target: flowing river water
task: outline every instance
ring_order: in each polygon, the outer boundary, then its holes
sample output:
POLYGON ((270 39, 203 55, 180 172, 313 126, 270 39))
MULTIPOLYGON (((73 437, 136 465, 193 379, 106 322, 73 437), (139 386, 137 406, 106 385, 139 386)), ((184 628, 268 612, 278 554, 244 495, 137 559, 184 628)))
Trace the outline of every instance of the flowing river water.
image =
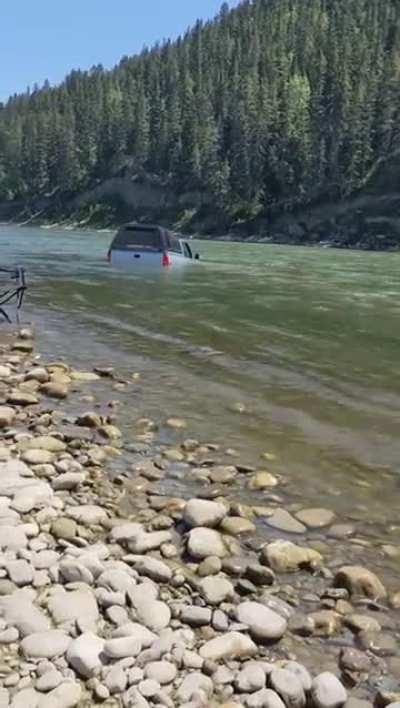
POLYGON ((111 365, 125 378, 139 372, 142 378, 117 396, 122 399, 125 431, 133 431, 134 420, 146 415, 161 423, 172 415, 187 419, 185 435, 239 450, 242 461, 282 476, 290 499, 312 507, 326 506, 336 511, 342 520, 357 522, 378 542, 400 543, 398 512, 400 484, 400 366, 398 326, 400 314, 400 255, 228 243, 199 242, 201 261, 177 271, 141 274, 114 271, 105 260, 112 234, 10 227, 0 227, 1 265, 20 263, 27 269, 29 289, 22 319, 37 326, 41 350, 48 359, 64 359, 86 370, 95 365, 111 365), (268 463, 259 458, 266 451, 271 456, 268 463))

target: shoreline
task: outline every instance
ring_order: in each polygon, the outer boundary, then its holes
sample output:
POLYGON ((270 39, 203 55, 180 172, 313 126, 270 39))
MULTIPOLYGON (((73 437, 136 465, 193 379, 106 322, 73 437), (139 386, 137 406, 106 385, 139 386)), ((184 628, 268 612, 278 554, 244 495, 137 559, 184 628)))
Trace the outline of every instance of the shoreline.
MULTIPOLYGON (((1 431, 0 467, 0 705, 70 708, 98 703, 108 706, 181 706, 299 708, 333 708, 346 704, 352 708, 385 707, 400 700, 399 589, 394 579, 387 589, 380 579, 383 549, 373 546, 345 520, 336 517, 334 509, 310 509, 305 499, 296 512, 286 506, 283 480, 264 468, 273 463, 265 458, 258 469, 247 466, 228 449, 191 439, 184 420, 172 418, 165 422, 139 418, 133 423, 132 441, 122 438, 118 416, 118 391, 125 383, 111 367, 80 372, 63 362, 43 362, 36 352, 30 330, 0 336, 1 431), (198 499, 167 496, 163 485, 179 473, 200 482, 198 499), (158 425, 167 425, 177 442, 166 446, 157 440, 158 425), (246 507, 240 500, 240 487, 252 488, 257 503, 246 507), (104 387, 107 395, 102 400, 95 389, 104 387)), ((388 556, 400 558, 400 549, 386 547, 388 556)))
MULTIPOLYGON (((209 236, 198 233, 183 237, 188 239, 216 243, 236 243, 245 244, 300 247, 310 249, 320 249, 329 250, 348 251, 360 253, 400 253, 400 245, 397 247, 375 248, 370 247, 339 245, 341 244, 327 241, 313 242, 304 242, 289 240, 282 240, 271 237, 265 237, 261 238, 250 236, 243 236, 231 234, 223 234, 215 236, 209 236)), ((0 222, 0 227, 35 228, 47 231, 58 230, 67 232, 71 231, 92 232, 99 234, 113 234, 120 228, 121 224, 111 227, 94 227, 76 224, 77 223, 65 224, 60 223, 44 224, 20 223, 9 221, 7 222, 0 222)))

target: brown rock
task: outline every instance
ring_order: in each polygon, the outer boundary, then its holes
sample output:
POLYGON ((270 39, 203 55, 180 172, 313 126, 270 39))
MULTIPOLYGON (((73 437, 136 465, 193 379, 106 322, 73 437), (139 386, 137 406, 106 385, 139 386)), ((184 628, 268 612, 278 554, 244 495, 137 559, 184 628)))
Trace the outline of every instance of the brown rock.
POLYGON ((278 485, 278 479, 273 475, 267 471, 262 470, 255 473, 252 477, 249 482, 249 489, 253 490, 257 490, 261 491, 270 488, 272 488, 278 485))
POLYGON ((272 515, 267 518, 267 524, 272 527, 281 531, 288 533, 298 534, 302 534, 306 532, 306 527, 291 515, 287 510, 283 509, 276 509, 272 515))
POLYGON ((222 522, 220 526, 221 530, 226 533, 235 536, 251 533, 255 532, 256 526, 249 520, 245 518, 241 517, 226 517, 222 522))
POLYGON ((32 393, 27 392, 17 389, 15 389, 10 392, 7 399, 7 402, 13 405, 22 406, 28 406, 37 404, 39 401, 38 397, 32 393))
POLYGON ((77 533, 77 525, 75 521, 64 517, 61 517, 53 522, 51 528, 51 532, 54 537, 58 539, 71 540, 76 537, 77 533))
POLYGON ((274 570, 278 572, 295 572, 302 568, 319 567, 322 563, 322 557, 318 552, 306 547, 301 547, 289 541, 277 540, 263 548, 261 552, 261 561, 266 563, 274 570))
POLYGON ((317 636, 329 637, 334 635, 340 629, 342 618, 338 613, 328 610, 321 610, 321 611, 313 613, 310 616, 314 623, 315 628, 313 633, 317 636))
POLYGON ((309 528, 313 529, 317 529, 329 526, 332 522, 335 516, 332 511, 325 509, 314 508, 310 509, 306 509, 302 510, 295 515, 298 520, 302 523, 309 528))
POLYGON ((340 654, 339 665, 341 669, 349 672, 362 673, 369 673, 371 666, 371 661, 365 653, 353 648, 345 647, 340 654))
POLYGON ((12 424, 16 414, 14 409, 8 406, 0 406, 0 429, 3 428, 10 427, 12 424))
POLYGON ((68 396, 69 390, 67 385, 62 383, 54 382, 56 381, 52 381, 44 384, 40 387, 41 392, 43 392, 46 396, 57 399, 64 399, 68 396))
POLYGON ((353 632, 358 633, 363 631, 370 632, 379 632, 381 629, 379 622, 374 618, 367 615, 353 613, 346 616, 344 620, 344 624, 350 628, 353 632))
POLYGON ((367 569, 360 566, 343 566, 336 574, 334 582, 337 587, 345 587, 351 594, 362 595, 375 600, 385 599, 387 594, 385 588, 377 576, 367 569))

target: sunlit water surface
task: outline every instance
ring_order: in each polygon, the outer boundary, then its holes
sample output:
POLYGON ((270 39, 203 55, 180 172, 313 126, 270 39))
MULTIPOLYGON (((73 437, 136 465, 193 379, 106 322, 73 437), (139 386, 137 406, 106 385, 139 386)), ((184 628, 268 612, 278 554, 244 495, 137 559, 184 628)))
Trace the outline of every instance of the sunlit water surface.
POLYGON ((271 246, 200 242, 201 261, 179 270, 137 274, 112 270, 105 257, 112 234, 3 227, 0 231, 2 264, 22 263, 28 271, 29 290, 22 318, 35 323, 40 334, 40 349, 46 357, 66 359, 81 367, 110 364, 125 377, 139 371, 142 379, 122 394, 125 431, 133 430, 133 421, 143 414, 161 421, 172 415, 188 419, 186 435, 239 450, 242 460, 284 476, 286 491, 293 501, 333 508, 344 518, 361 519, 373 536, 399 541, 398 523, 400 440, 399 434, 400 388, 399 327, 400 303, 399 255, 271 246), (277 458, 268 463, 259 461, 265 451, 277 458), (239 403, 246 411, 237 413, 239 403))

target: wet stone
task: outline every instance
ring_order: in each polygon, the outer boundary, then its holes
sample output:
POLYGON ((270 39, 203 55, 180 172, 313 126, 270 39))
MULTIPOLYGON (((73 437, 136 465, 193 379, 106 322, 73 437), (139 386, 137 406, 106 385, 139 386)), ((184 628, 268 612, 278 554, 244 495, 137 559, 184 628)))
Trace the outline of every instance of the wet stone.
POLYGON ((323 528, 330 525, 333 521, 335 517, 334 513, 330 510, 317 508, 313 509, 304 509, 299 512, 295 515, 298 520, 307 527, 311 529, 318 529, 323 528))
POLYGON ((231 557, 222 560, 222 569, 226 574, 234 577, 238 577, 242 576, 246 573, 248 565, 248 561, 244 558, 236 557, 231 557))
POLYGON ((354 527, 350 524, 335 524, 330 527, 328 533, 328 537, 336 539, 341 539, 351 537, 354 533, 354 527))
POLYGON ((261 596, 260 600, 262 604, 281 616, 287 620, 291 618, 294 613, 294 608, 285 601, 269 592, 268 590, 261 596))
POLYGON ((250 478, 249 485, 249 489, 254 490, 262 491, 267 489, 272 488, 278 485, 278 480, 275 476, 270 473, 266 471, 259 471, 250 478))
POLYGON ((292 633, 304 637, 308 637, 313 635, 315 628, 314 620, 310 616, 295 614, 289 621, 289 628, 292 633))
POLYGON ((256 526, 249 520, 245 518, 241 517, 226 517, 222 522, 220 527, 223 532, 229 534, 233 536, 237 536, 255 532, 256 526))
POLYGON ((278 572, 295 572, 304 568, 308 568, 319 567, 322 562, 322 556, 316 551, 312 549, 298 546, 290 541, 278 540, 269 544, 262 549, 260 559, 267 564, 274 570, 278 572))
POLYGON ((342 670, 359 673, 368 673, 371 667, 371 661, 365 653, 353 648, 345 648, 341 651, 339 663, 342 670))
POLYGON ((212 483, 217 484, 227 484, 235 479, 237 472, 236 468, 232 466, 219 466, 212 469, 209 476, 212 483))
POLYGON ((376 655, 380 657, 389 657, 398 655, 400 650, 400 646, 394 637, 385 633, 381 633, 362 631, 358 636, 358 641, 361 648, 365 650, 369 650, 376 655))
POLYGON ((329 637, 334 635, 341 628, 341 618, 339 614, 333 611, 327 610, 321 610, 310 615, 314 625, 314 633, 316 636, 329 637))
POLYGON ((296 519, 288 512, 284 509, 276 509, 272 515, 266 519, 266 523, 270 526, 274 528, 288 533, 299 534, 303 534, 307 531, 305 525, 301 523, 296 519))
POLYGON ((379 622, 373 617, 366 615, 362 615, 353 613, 351 614, 347 614, 344 620, 344 624, 351 629, 354 633, 365 632, 378 632, 381 630, 381 626, 379 622))
POLYGON ((336 573, 334 581, 337 587, 344 587, 353 595, 362 595, 375 600, 385 599, 387 594, 385 588, 377 576, 372 572, 361 566, 344 566, 336 573))
POLYGON ((275 578, 275 576, 272 570, 267 567, 256 563, 252 563, 247 566, 246 572, 246 578, 257 586, 264 586, 273 585, 275 578))

